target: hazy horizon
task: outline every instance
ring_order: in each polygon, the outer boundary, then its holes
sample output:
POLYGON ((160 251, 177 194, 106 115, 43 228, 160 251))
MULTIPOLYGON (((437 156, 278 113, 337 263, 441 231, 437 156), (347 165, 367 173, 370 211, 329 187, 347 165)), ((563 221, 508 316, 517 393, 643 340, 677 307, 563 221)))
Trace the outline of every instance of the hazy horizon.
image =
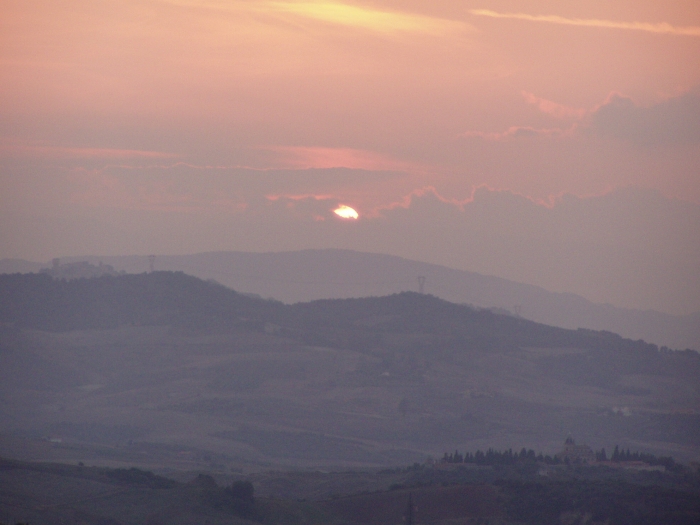
MULTIPOLYGON (((700 276, 696 270, 700 260, 700 207, 672 201, 651 190, 622 189, 601 197, 579 198, 567 195, 548 208, 508 192, 493 192, 484 189, 476 191, 472 202, 460 206, 444 202, 432 192, 412 197, 411 206, 386 211, 381 218, 353 222, 302 220, 298 222, 283 220, 287 209, 283 204, 269 212, 278 219, 256 226, 259 236, 249 238, 250 220, 220 228, 206 220, 193 221, 190 216, 165 222, 152 214, 133 212, 117 221, 157 221, 154 227, 163 232, 159 238, 136 238, 108 224, 85 232, 85 224, 50 222, 32 232, 43 239, 33 242, 33 257, 14 257, 0 251, 4 258, 16 258, 46 264, 55 257, 70 259, 154 254, 164 256, 230 251, 260 253, 276 253, 309 249, 346 249, 361 252, 393 255, 406 259, 503 278, 516 282, 538 286, 552 292, 577 294, 595 303, 639 310, 652 310, 678 315, 687 315, 700 311, 700 276), (85 235, 69 242, 52 228, 79 231, 85 235), (177 249, 177 235, 190 237, 189 249, 177 249), (86 240, 98 249, 80 251, 86 240)), ((322 213, 324 204, 313 203, 310 208, 322 213)), ((26 242, 32 238, 25 236, 18 240, 26 242)))

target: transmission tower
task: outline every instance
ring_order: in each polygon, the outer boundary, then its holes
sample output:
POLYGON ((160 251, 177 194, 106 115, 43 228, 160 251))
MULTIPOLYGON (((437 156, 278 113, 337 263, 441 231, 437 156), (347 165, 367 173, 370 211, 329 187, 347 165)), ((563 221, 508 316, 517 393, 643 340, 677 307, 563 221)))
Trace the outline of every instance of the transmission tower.
POLYGON ((426 277, 424 276, 418 276, 417 279, 419 288, 419 292, 420 294, 424 294, 424 287, 426 279, 426 277))

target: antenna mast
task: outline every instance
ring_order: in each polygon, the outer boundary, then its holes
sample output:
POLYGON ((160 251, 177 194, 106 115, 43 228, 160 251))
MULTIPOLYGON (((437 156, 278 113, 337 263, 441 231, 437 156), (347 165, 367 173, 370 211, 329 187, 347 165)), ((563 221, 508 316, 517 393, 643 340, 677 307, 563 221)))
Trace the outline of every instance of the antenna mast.
POLYGON ((424 294, 424 287, 426 279, 426 277, 424 276, 418 276, 417 279, 419 288, 419 292, 420 294, 424 294))

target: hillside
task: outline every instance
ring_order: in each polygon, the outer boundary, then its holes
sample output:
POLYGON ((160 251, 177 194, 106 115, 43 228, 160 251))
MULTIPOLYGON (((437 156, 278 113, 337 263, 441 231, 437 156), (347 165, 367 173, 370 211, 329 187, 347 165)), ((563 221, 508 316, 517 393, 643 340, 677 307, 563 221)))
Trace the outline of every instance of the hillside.
POLYGON ((247 525, 258 523, 292 524, 302 522, 312 524, 329 522, 327 513, 305 504, 255 499, 253 486, 249 481, 236 480, 220 485, 212 476, 205 474, 192 474, 186 482, 180 482, 136 468, 116 469, 47 463, 32 463, 0 459, 0 516, 10 518, 13 525, 18 521, 35 525, 73 524, 94 525, 146 524, 151 525, 186 525, 204 523, 211 525, 247 525))
POLYGON ((107 276, 92 279, 56 280, 45 274, 13 274, 0 276, 0 321, 19 327, 55 331, 116 328, 123 326, 160 326, 164 325, 189 326, 205 329, 223 328, 251 316, 258 320, 270 315, 280 305, 247 297, 215 283, 208 282, 180 273, 156 272, 151 274, 107 276))
MULTIPOLYGON (((498 278, 392 256, 344 250, 305 250, 294 252, 266 253, 220 252, 185 255, 158 255, 154 260, 156 270, 180 271, 205 279, 212 279, 238 291, 252 293, 290 303, 332 298, 346 298, 389 295, 395 293, 418 290, 417 276, 425 276, 425 292, 452 302, 470 304, 483 308, 501 308, 530 320, 571 329, 582 328, 611 331, 633 339, 642 339, 663 346, 680 349, 689 348, 700 349, 700 313, 678 316, 652 311, 631 310, 592 302, 571 293, 553 293, 542 288, 498 278)), ((139 273, 149 269, 149 259, 145 256, 121 256, 117 257, 78 257, 60 259, 63 264, 85 261, 110 264, 119 271, 139 273)), ((37 271, 39 264, 12 260, 0 261, 0 272, 37 271)))
POLYGON ((246 472, 272 467, 367 466, 407 464, 448 450, 524 446, 554 454, 568 434, 596 448, 618 445, 692 461, 700 456, 700 357, 695 351, 666 351, 641 341, 626 340, 612 333, 556 328, 411 292, 372 298, 316 301, 291 305, 253 298, 182 273, 157 272, 61 282, 38 274, 0 276, 0 395, 0 455, 37 460, 84 461, 102 465, 246 472))

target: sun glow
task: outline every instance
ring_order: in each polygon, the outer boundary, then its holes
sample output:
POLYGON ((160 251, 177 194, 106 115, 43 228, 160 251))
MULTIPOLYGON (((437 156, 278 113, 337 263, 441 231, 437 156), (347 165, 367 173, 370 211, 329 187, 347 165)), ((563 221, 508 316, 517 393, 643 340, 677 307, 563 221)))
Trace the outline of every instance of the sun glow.
POLYGON ((363 29, 386 34, 403 32, 442 35, 454 29, 461 29, 465 25, 461 23, 424 16, 390 11, 384 11, 342 3, 335 1, 316 1, 308 2, 288 1, 286 2, 270 2, 266 4, 276 11, 285 12, 323 22, 363 29))
POLYGON ((336 210, 335 208, 334 213, 340 217, 346 219, 351 219, 355 220, 359 218, 357 211, 350 207, 345 205, 340 205, 336 210))

